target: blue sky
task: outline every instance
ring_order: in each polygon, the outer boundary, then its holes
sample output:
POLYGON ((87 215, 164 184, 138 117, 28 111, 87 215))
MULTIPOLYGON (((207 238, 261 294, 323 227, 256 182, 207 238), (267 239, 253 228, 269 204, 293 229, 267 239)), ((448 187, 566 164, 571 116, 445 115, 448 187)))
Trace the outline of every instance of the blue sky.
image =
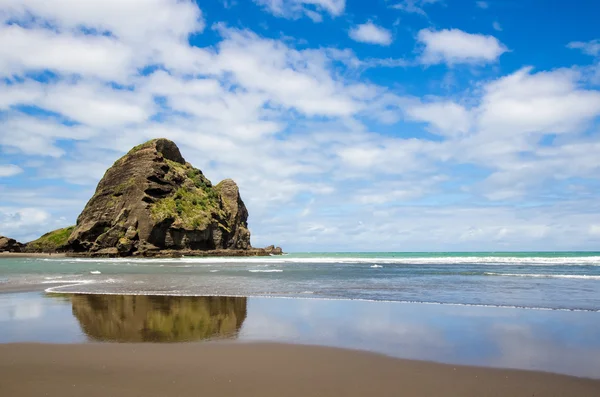
POLYGON ((600 123, 600 32, 597 27, 600 4, 593 1, 523 1, 395 0, 257 0, 253 1, 99 0, 0 0, 0 156, 0 233, 26 242, 49 230, 73 224, 107 167, 132 146, 158 136, 175 140, 187 160, 201 169, 214 183, 229 176, 237 181, 249 210, 253 245, 279 244, 289 251, 596 250, 600 239, 600 123))

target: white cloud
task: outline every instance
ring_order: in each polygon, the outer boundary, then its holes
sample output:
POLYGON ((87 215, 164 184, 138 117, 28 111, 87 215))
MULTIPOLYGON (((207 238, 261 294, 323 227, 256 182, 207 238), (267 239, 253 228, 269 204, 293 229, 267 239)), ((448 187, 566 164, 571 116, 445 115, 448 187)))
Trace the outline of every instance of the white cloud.
POLYGON ((502 27, 499 22, 495 21, 495 23, 494 21, 492 25, 494 29, 494 30, 498 31, 502 31, 503 30, 502 27))
POLYGON ((166 67, 172 67, 175 62, 191 64, 190 58, 195 57, 194 63, 202 62, 197 50, 189 47, 187 39, 190 34, 204 31, 204 23, 200 9, 192 1, 164 0, 95 0, 83 1, 59 0, 49 2, 41 0, 4 0, 3 9, 0 20, 9 20, 18 24, 4 25, 0 31, 0 64, 4 73, 21 75, 24 71, 47 69, 63 74, 80 74, 123 83, 126 78, 137 73, 138 68, 155 63, 164 63, 166 67))
POLYGON ((567 69, 531 74, 532 68, 524 68, 512 74, 493 82, 485 87, 485 94, 479 110, 479 128, 486 133, 507 135, 527 133, 567 133, 581 130, 585 125, 600 114, 600 92, 578 88, 577 81, 579 76, 576 72, 567 69))
POLYGON ((359 42, 382 45, 383 46, 389 46, 392 42, 392 35, 390 31, 384 28, 374 24, 369 21, 369 22, 355 26, 349 32, 349 36, 354 40, 359 42))
POLYGON ((200 9, 192 1, 164 0, 88 0, 84 1, 62 0, 54 0, 50 2, 43 0, 2 0, 2 7, 4 11, 2 15, 7 20, 16 18, 21 20, 30 21, 32 15, 43 19, 49 23, 64 29, 77 30, 84 27, 102 32, 108 32, 113 36, 124 42, 140 44, 150 42, 155 39, 175 38, 180 39, 186 38, 190 33, 202 31, 204 27, 204 23, 200 9))
POLYGON ((57 157, 63 156, 65 151, 54 145, 57 139, 71 139, 78 140, 91 138, 99 132, 83 126, 67 126, 63 124, 56 119, 51 117, 42 118, 33 117, 20 113, 13 112, 6 115, 0 127, 0 145, 18 149, 24 154, 57 157))
POLYGON ((567 47, 573 49, 579 49, 585 54, 593 56, 600 56, 600 40, 598 39, 585 42, 576 41, 568 43, 567 47))
POLYGON ((45 29, 25 29, 17 25, 0 26, 0 71, 5 76, 10 76, 14 74, 21 74, 26 70, 35 70, 42 71, 46 69, 63 73, 81 73, 106 79, 123 80, 125 73, 134 71, 128 70, 132 62, 133 54, 127 47, 113 38, 101 36, 91 36, 79 34, 61 34, 45 29))
POLYGON ((326 68, 327 60, 319 53, 308 51, 300 51, 290 50, 279 41, 262 39, 250 32, 234 30, 222 30, 226 38, 219 46, 220 52, 215 64, 224 72, 232 73, 236 81, 244 87, 269 95, 269 98, 286 107, 291 107, 308 115, 345 116, 356 112, 360 105, 349 95, 344 86, 331 79, 329 72, 326 68))
POLYGON ((274 15, 279 17, 290 18, 298 18, 303 15, 307 16, 315 22, 319 22, 322 20, 321 13, 324 12, 329 14, 334 17, 339 16, 344 12, 346 0, 253 0, 258 4, 262 6, 268 11, 274 15))
POLYGON ((443 0, 404 0, 402 1, 391 6, 391 7, 402 11, 408 13, 412 13, 424 16, 428 16, 427 15, 424 9, 426 6, 437 3, 442 3, 443 0))
POLYGON ((471 127, 472 117, 467 109, 460 105, 452 102, 433 102, 409 107, 406 111, 409 118, 413 120, 426 122, 430 123, 433 128, 433 132, 443 135, 455 136, 468 133, 471 127))
POLYGON ((494 37, 480 34, 472 34, 456 29, 446 29, 438 31, 427 29, 419 31, 417 39, 425 47, 421 56, 421 62, 428 65, 434 64, 445 63, 450 64, 469 63, 474 64, 495 62, 508 49, 494 37))
POLYGON ((23 172, 23 169, 15 165, 11 164, 6 164, 8 165, 0 165, 0 177, 11 177, 19 174, 23 172))
POLYGON ((19 237, 41 226, 46 226, 51 217, 49 213, 43 210, 36 208, 18 208, 4 207, 0 206, 0 235, 11 237, 15 236, 19 237))
MULTIPOLYGON (((135 2, 79 2, 70 8, 64 0, 52 3, 29 0, 11 2, 6 15, 21 22, 1 28, 38 53, 35 57, 19 46, 0 49, 0 64, 11 76, 0 83, 0 141, 4 163, 28 169, 20 181, 25 188, 0 184, 1 232, 25 240, 50 229, 71 224, 107 167, 127 149, 147 139, 162 136, 175 140, 187 159, 214 181, 230 176, 237 181, 251 214, 250 225, 258 245, 287 240, 286 249, 371 249, 375 246, 388 249, 473 248, 519 247, 585 245, 590 239, 590 225, 599 225, 593 188, 572 180, 568 201, 544 203, 530 212, 503 204, 535 192, 536 200, 553 189, 573 176, 595 182, 600 172, 596 154, 600 149, 591 126, 598 116, 598 92, 581 86, 582 76, 572 69, 536 73, 527 68, 491 81, 474 81, 471 88, 448 97, 409 97, 409 87, 382 87, 361 79, 360 71, 373 65, 406 66, 411 63, 402 59, 360 60, 350 49, 295 47, 290 40, 264 38, 252 32, 215 24, 216 39, 212 45, 201 48, 190 46, 186 35, 203 30, 202 14, 194 3, 185 1, 149 0, 130 23, 124 16, 135 2), (27 183, 37 187, 41 178, 56 181, 56 189, 28 188, 27 183), (32 78, 30 71, 54 71, 48 81, 32 78), (22 209, 33 208, 47 217, 35 224, 36 214, 22 209), (539 144, 549 134, 553 144, 539 144), (454 171, 455 166, 470 170, 464 174, 454 171), (486 208, 486 199, 501 201, 486 208), (582 207, 594 213, 581 216, 582 207), (463 235, 459 246, 450 243, 463 235), (423 128, 439 136, 423 134, 423 128)), ((505 49, 495 38, 453 30, 437 31, 422 31, 423 58, 432 63, 482 63, 494 61, 505 49)), ((337 15, 343 11, 343 2, 281 2, 289 18, 312 13, 337 15)), ((410 2, 419 8, 432 2, 410 2)))
POLYGON ((485 1, 476 1, 476 5, 478 8, 485 9, 489 8, 489 3, 485 1))

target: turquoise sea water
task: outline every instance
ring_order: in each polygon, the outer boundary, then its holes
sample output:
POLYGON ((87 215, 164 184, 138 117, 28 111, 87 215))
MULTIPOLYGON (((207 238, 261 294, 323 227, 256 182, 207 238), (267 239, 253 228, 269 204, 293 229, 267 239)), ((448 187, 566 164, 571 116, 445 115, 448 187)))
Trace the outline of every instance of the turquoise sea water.
POLYGON ((148 259, 0 258, 0 342, 192 342, 214 338, 247 341, 265 341, 324 345, 368 350, 399 357, 452 363, 541 370, 597 378, 600 370, 600 252, 486 252, 482 253, 300 253, 269 257, 148 259), (38 292, 13 293, 19 290, 34 290, 38 292))
POLYGON ((44 259, 0 259, 0 290, 29 285, 42 285, 51 292, 67 292, 121 294, 264 296, 412 302, 460 305, 515 307, 542 309, 600 311, 600 252, 494 252, 466 253, 454 252, 450 253, 295 253, 282 256, 245 258, 111 259, 48 258, 44 259))

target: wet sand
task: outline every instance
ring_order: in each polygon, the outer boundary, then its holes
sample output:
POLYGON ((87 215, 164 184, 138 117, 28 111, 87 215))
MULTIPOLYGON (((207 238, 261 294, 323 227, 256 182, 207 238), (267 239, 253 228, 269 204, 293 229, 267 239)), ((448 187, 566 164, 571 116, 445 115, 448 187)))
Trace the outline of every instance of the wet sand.
POLYGON ((13 396, 145 396, 195 396, 199 395, 263 397, 298 396, 444 396, 449 397, 512 396, 560 396, 597 397, 600 393, 600 381, 547 373, 460 366, 397 359, 371 353, 323 347, 273 344, 236 344, 215 342, 200 344, 98 344, 72 345, 22 344, 0 345, 0 395, 13 396))
POLYGON ((62 253, 27 253, 5 252, 0 252, 0 258, 59 258, 66 257, 66 254, 62 253))

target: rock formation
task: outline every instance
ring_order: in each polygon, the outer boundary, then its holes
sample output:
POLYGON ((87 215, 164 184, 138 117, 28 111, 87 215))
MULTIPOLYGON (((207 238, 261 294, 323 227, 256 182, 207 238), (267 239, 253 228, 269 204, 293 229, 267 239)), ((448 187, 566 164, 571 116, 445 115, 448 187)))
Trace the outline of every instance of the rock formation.
POLYGON ((231 338, 236 337, 247 315, 247 299, 240 297, 184 297, 117 295, 71 295, 73 315, 77 318, 84 333, 93 340, 119 342, 179 342, 218 338, 231 338))
POLYGON ((27 252, 41 252, 50 253, 68 251, 70 248, 68 244, 68 240, 75 226, 65 228, 59 229, 47 233, 37 239, 26 244, 22 251, 27 252))
POLYGON ((240 196, 239 190, 234 181, 227 179, 214 186, 200 171, 185 161, 176 145, 167 139, 156 139, 135 147, 108 169, 98 185, 95 193, 77 219, 77 224, 67 240, 71 251, 103 255, 149 255, 166 250, 191 250, 198 251, 221 250, 250 250, 250 234, 247 224, 248 212, 240 196))
POLYGON ((8 237, 0 236, 0 252, 21 252, 25 246, 24 244, 20 243, 13 239, 8 237))

